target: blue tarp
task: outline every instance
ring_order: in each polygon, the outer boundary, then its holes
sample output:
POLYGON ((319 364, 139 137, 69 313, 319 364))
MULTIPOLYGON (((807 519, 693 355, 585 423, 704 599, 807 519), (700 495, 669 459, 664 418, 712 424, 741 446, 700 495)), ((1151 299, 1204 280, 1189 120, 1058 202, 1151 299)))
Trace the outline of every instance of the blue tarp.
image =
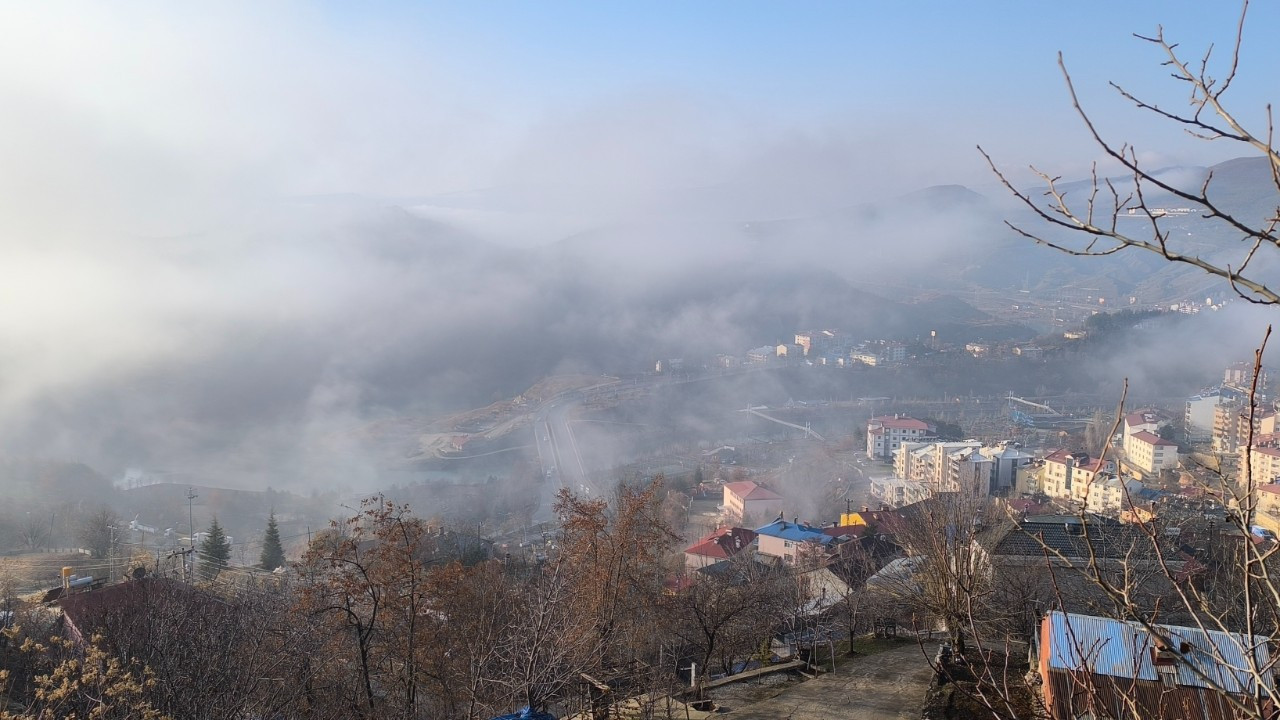
POLYGON ((494 718, 493 720, 557 720, 554 716, 548 713, 532 711, 529 707, 525 707, 515 713, 505 715, 494 718))

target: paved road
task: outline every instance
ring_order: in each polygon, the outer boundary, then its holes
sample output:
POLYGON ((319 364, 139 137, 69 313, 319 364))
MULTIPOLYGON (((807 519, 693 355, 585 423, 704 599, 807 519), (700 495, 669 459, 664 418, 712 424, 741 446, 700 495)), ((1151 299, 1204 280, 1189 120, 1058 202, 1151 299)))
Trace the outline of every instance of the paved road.
MULTIPOLYGON (((906 644, 900 647, 849 661, 838 667, 837 672, 792 686, 774 697, 723 714, 724 718, 735 720, 776 720, 783 717, 792 720, 895 720, 919 717, 932 672, 919 647, 914 644, 906 644)), ((926 643, 926 649, 933 651, 935 643, 926 643)))

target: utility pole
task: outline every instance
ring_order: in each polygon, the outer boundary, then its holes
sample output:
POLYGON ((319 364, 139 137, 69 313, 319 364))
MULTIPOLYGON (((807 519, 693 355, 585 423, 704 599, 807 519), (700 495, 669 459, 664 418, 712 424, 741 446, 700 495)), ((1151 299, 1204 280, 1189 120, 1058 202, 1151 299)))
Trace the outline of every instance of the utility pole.
POLYGON ((187 496, 189 508, 189 537, 190 545, 194 550, 196 532, 194 528, 193 517, 193 501, 198 495, 194 493, 193 488, 189 487, 188 490, 187 496))
MULTIPOLYGON (((189 556, 193 556, 195 548, 195 531, 193 519, 193 501, 197 496, 192 487, 189 486, 187 496, 189 508, 189 548, 187 552, 183 554, 183 569, 184 577, 189 583, 194 578, 187 578, 187 567, 186 563, 189 556)), ((194 571, 194 566, 191 570, 194 571)))
POLYGON ((114 578, 116 548, 115 547, 115 533, 117 529, 115 525, 109 525, 109 541, 107 571, 107 583, 110 584, 114 578))
POLYGON ((171 559, 177 557, 181 558, 183 582, 192 582, 188 575, 187 562, 187 558, 193 553, 193 549, 183 549, 179 548, 170 552, 165 558, 171 559))

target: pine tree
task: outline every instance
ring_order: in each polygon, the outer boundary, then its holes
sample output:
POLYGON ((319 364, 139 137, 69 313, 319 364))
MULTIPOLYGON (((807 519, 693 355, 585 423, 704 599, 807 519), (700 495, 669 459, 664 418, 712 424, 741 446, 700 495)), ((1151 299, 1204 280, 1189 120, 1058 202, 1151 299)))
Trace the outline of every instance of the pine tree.
POLYGON ((226 566, 230 555, 230 544, 215 515, 199 551, 201 559, 202 574, 207 580, 216 577, 220 569, 226 566))
POLYGON ((284 552, 277 523, 272 510, 269 517, 260 558, 260 563, 263 569, 270 571, 280 567, 284 564, 285 560, 284 552))

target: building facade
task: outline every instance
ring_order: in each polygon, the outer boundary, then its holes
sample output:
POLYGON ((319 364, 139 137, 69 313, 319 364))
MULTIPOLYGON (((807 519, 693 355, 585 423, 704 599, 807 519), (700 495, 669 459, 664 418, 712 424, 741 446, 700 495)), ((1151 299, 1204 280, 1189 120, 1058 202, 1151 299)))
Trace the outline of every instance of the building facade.
POLYGON ((869 419, 867 429, 867 442, 866 451, 869 458, 889 461, 893 459, 893 453, 904 442, 921 440, 931 435, 935 430, 925 422, 913 418, 897 416, 885 416, 869 419))

